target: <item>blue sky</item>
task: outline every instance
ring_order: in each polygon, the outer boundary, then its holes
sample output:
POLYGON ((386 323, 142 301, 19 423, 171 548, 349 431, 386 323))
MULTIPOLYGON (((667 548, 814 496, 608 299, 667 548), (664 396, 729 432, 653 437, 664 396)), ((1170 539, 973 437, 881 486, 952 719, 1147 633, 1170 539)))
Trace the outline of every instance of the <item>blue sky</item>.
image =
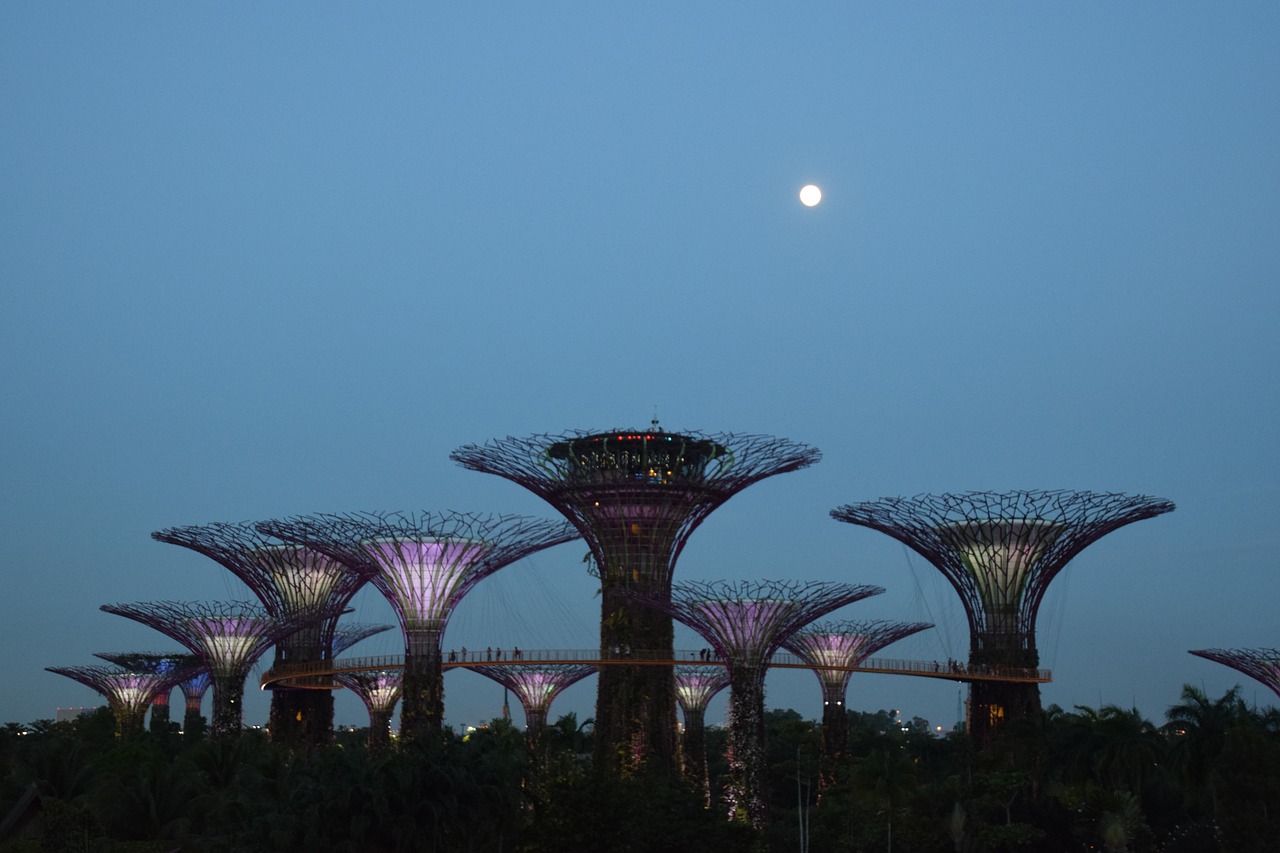
MULTIPOLYGON (((941 627, 891 648, 900 657, 963 657, 963 615, 938 575, 887 537, 830 520, 831 507, 880 496, 984 489, 1069 488, 1153 494, 1177 502, 1177 512, 1121 530, 1084 552, 1052 586, 1041 623, 1041 657, 1056 673, 1045 702, 1133 705, 1157 719, 1187 681, 1217 694, 1238 682, 1263 705, 1276 698, 1227 668, 1186 655, 1187 648, 1277 646, 1278 412, 1280 221, 1280 10, 1268 3, 878 4, 527 5, 182 4, 0 4, 0 426, 1 720, 27 721, 97 700, 93 692, 42 667, 88 663, 92 652, 172 648, 162 636, 96 609, 105 602, 246 597, 237 582, 210 560, 148 539, 158 527, 340 510, 451 509, 548 515, 551 509, 504 480, 459 469, 447 457, 454 447, 498 436, 646 425, 656 411, 665 428, 779 434, 823 449, 819 466, 759 483, 716 512, 694 536, 677 569, 677 579, 794 578, 883 584, 889 593, 842 610, 840 617, 937 621, 941 627), (806 182, 823 186, 825 202, 808 210, 795 197, 806 182)), ((593 645, 598 605, 577 545, 564 545, 484 582, 460 608, 447 639, 462 644, 593 645)), ((898 708, 948 726, 957 716, 954 684, 870 674, 852 680, 851 708, 898 708)), ((496 686, 472 672, 447 676, 447 719, 457 725, 497 714, 496 686)), ((808 673, 774 673, 767 703, 819 716, 819 686, 808 673)), ((594 679, 573 687, 551 710, 591 715, 594 679)), ((391 621, 374 592, 358 599, 361 620, 391 621)), ((363 709, 342 696, 338 721, 361 722, 363 709)), ((266 697, 255 697, 246 719, 265 718, 266 697)), ((356 650, 394 652, 393 636, 356 650)))

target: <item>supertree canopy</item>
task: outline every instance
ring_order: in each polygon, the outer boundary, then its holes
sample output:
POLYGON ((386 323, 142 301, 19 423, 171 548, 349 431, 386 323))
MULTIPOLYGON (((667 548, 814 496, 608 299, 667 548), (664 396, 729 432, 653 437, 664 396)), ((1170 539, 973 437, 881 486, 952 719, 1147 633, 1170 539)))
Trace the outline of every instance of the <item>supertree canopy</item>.
MULTIPOLYGON (((673 647, 673 627, 668 613, 636 607, 623 593, 634 589, 664 599, 668 597, 675 564, 691 533, 712 511, 747 486, 774 475, 805 468, 821 459, 818 449, 767 436, 665 432, 654 422, 648 430, 626 429, 502 439, 458 448, 451 457, 465 468, 498 475, 523 486, 551 504, 575 525, 588 544, 602 586, 601 655, 617 661, 637 654, 669 655, 673 647)), ((645 766, 670 770, 674 767, 676 721, 673 673, 669 667, 614 665, 600 672, 596 710, 596 759, 601 769, 623 773, 645 766)))
MULTIPOLYGON (((276 643, 275 664, 325 660, 333 657, 333 637, 339 615, 356 592, 368 581, 370 576, 316 551, 292 543, 286 544, 259 531, 252 523, 242 522, 173 527, 151 533, 155 540, 186 547, 217 561, 243 581, 256 595, 270 615, 286 618, 323 608, 333 614, 321 621, 308 623, 276 643)), ((273 688, 269 729, 273 740, 324 744, 331 738, 333 727, 333 697, 329 690, 303 690, 282 686, 273 688)))
POLYGON ((391 630, 395 626, 388 624, 374 624, 348 623, 338 623, 334 633, 332 645, 332 655, 336 657, 363 640, 375 635, 391 630))
POLYGON ((122 739, 131 739, 141 734, 146 710, 156 692, 173 683, 168 676, 152 671, 143 671, 99 665, 65 667, 47 667, 48 671, 71 678, 97 691, 106 697, 115 719, 116 737, 122 739))
POLYGON ((536 750, 547 721, 550 707, 555 698, 568 687, 596 672, 597 666, 590 664, 511 664, 469 667, 501 684, 515 694, 522 706, 526 721, 526 734, 530 747, 536 750))
POLYGON ((812 624, 794 633, 783 645, 813 669, 821 684, 823 699, 823 764, 837 765, 844 756, 848 735, 848 720, 845 697, 852 670, 876 652, 905 637, 934 626, 929 623, 910 623, 879 620, 846 620, 812 624))
POLYGON ((206 665, 211 673, 213 688, 213 719, 210 733, 215 737, 227 737, 237 735, 241 729, 244 683, 251 666, 272 644, 296 631, 308 621, 331 618, 333 614, 324 610, 300 613, 291 618, 273 616, 250 602, 161 602, 103 605, 101 610, 136 620, 165 634, 186 647, 206 665))
POLYGON ((710 804, 710 791, 705 738, 705 711, 711 699, 730 683, 729 671, 724 667, 700 665, 677 665, 674 669, 676 698, 684 716, 684 730, 682 742, 682 752, 685 777, 701 788, 710 804))
POLYGON ((439 735, 443 724, 443 676, 441 640, 451 614, 465 595, 481 580, 513 562, 539 550, 577 538, 576 532, 565 522, 514 516, 480 516, 471 513, 423 513, 415 514, 365 513, 307 516, 259 524, 264 533, 307 546, 371 576, 373 584, 383 593, 397 614, 406 641, 401 730, 408 737, 439 735))
POLYGON ((1270 648, 1258 648, 1256 649, 1215 649, 1191 650, 1190 654, 1228 666, 1261 682, 1280 696, 1280 649, 1270 648))
MULTIPOLYGON (((978 492, 883 499, 842 506, 830 513, 835 519, 885 532, 920 553, 948 579, 960 596, 970 627, 970 665, 989 667, 1034 668, 1040 663, 1035 643, 1035 618, 1049 583, 1076 554, 1102 536, 1128 524, 1174 510, 1174 503, 1146 496, 1072 491, 1016 491, 1006 493, 978 492)), ((980 744, 988 743, 992 729, 1005 718, 1022 718, 1040 708, 1038 684, 974 681, 971 686, 970 729, 980 744)))
POLYGON ((373 750, 384 750, 389 744, 390 723, 396 703, 400 701, 402 691, 403 671, 397 670, 364 669, 366 670, 342 671, 335 673, 334 678, 339 684, 353 691, 365 705, 370 719, 369 747, 373 750))
POLYGON ((166 676, 166 683, 159 686, 150 703, 151 713, 151 732, 157 735, 168 731, 170 720, 169 696, 174 686, 199 671, 203 666, 196 655, 177 653, 128 652, 123 653, 95 653, 95 656, 128 670, 139 672, 152 672, 166 676))
POLYGON ((746 820, 758 828, 766 822, 764 742, 764 675, 770 658, 798 629, 845 605, 885 591, 879 586, 789 581, 750 581, 737 583, 675 583, 668 598, 632 591, 633 598, 651 607, 663 609, 700 634, 726 663, 730 678, 729 782, 725 793, 731 820, 746 820))

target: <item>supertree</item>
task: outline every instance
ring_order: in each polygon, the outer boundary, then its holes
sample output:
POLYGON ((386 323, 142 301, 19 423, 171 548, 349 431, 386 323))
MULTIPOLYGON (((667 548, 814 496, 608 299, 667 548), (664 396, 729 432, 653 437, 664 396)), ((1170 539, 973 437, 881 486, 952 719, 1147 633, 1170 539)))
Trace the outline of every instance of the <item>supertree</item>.
POLYGON ((1228 666, 1259 681, 1280 696, 1280 649, 1268 648, 1216 650, 1215 649, 1191 650, 1190 654, 1228 666))
POLYGON ((436 736, 442 731, 444 694, 441 642, 449 617, 465 595, 484 578, 531 553, 578 538, 572 527, 564 522, 516 516, 482 516, 468 513, 363 513, 305 516, 259 524, 264 533, 313 548, 366 574, 395 610, 405 639, 401 732, 408 737, 436 736))
POLYGON ((213 705, 211 735, 217 739, 237 735, 241 728, 244 685, 249 670, 256 661, 273 643, 295 632, 308 621, 331 618, 334 614, 324 611, 301 612, 290 618, 275 617, 250 602, 161 602, 103 605, 101 610, 136 620, 165 634, 187 648, 207 666, 212 677, 213 705))
POLYGON ((667 597, 631 591, 633 599, 650 607, 664 610, 702 636, 713 647, 715 655, 726 662, 730 680, 729 782, 725 792, 730 820, 747 821, 758 829, 766 822, 764 742, 764 677, 770 658, 793 634, 811 622, 847 604, 884 592, 884 588, 866 585, 788 581, 745 581, 737 583, 675 583, 667 597))
MULTIPOLYGON (((741 490, 767 477, 808 467, 821 459, 818 449, 768 436, 664 432, 655 421, 648 430, 576 431, 556 436, 511 437, 456 449, 451 457, 467 469, 494 474, 515 482, 547 501, 575 525, 586 541, 601 584, 601 658, 626 659, 638 653, 668 657, 674 648, 671 617, 662 610, 635 607, 625 593, 632 589, 662 600, 668 599, 676 560, 693 532, 711 512, 741 490)), ((612 664, 600 672, 596 709, 596 764, 604 772, 627 773, 644 766, 669 773, 675 766, 676 724, 674 676, 671 667, 612 664)))
POLYGON ((206 727, 201 712, 203 697, 212 683, 212 676, 207 666, 202 664, 201 668, 177 684, 184 696, 184 711, 183 732, 184 738, 194 740, 202 737, 206 727))
POLYGON ((597 667, 592 664, 511 664, 507 665, 490 665, 469 667, 499 683, 516 695, 524 711, 526 722, 526 735, 531 752, 537 753, 542 733, 546 725, 550 706, 556 697, 567 688, 597 671, 597 667))
POLYGON ((174 653, 128 652, 124 653, 95 653, 95 656, 128 670, 143 672, 153 672, 166 676, 167 683, 160 685, 150 703, 151 714, 150 727, 152 734, 163 734, 169 732, 170 718, 170 694, 174 686, 197 672, 202 667, 198 658, 192 654, 174 653))
POLYGON ((335 672, 334 677, 335 681, 355 693, 366 706, 370 719, 369 748, 375 751, 385 750, 389 745, 390 724, 396 703, 400 700, 402 693, 403 672, 399 670, 364 669, 335 672))
POLYGON ((106 697, 115 719, 115 733, 117 738, 124 740, 133 739, 142 733, 144 716, 153 696, 167 684, 172 684, 168 676, 152 671, 141 671, 102 665, 88 665, 65 667, 46 667, 48 671, 71 678, 97 691, 106 697))
MULTIPOLYGON (((1032 669, 1040 664, 1034 636, 1037 613, 1049 583, 1078 552, 1102 536, 1128 524, 1174 510, 1174 503, 1146 496, 1072 491, 1016 491, 1007 493, 977 492, 884 499, 841 506, 830 513, 835 519, 881 531, 911 547, 938 569, 959 593, 970 628, 970 667, 991 671, 1032 669)), ((970 732, 981 746, 989 743, 993 729, 1003 721, 1022 718, 1040 709, 1039 686, 1034 682, 976 680, 970 685, 970 732)))
POLYGON ((705 734, 705 712, 710 700, 731 683, 727 668, 719 666, 693 665, 677 665, 674 669, 676 698, 684 717, 684 732, 682 742, 683 769, 686 777, 702 789, 706 803, 710 806, 710 793, 705 734))
POLYGON ((822 763, 825 771, 820 775, 820 784, 829 783, 830 769, 842 761, 848 741, 848 717, 845 702, 847 687, 852 675, 852 669, 880 650, 905 637, 934 626, 929 623, 910 623, 879 620, 845 620, 814 624, 797 631, 782 646, 796 655, 814 671, 821 685, 823 701, 822 740, 822 763))
MULTIPOLYGON (((292 543, 286 544, 261 532, 249 522, 178 526, 151 533, 155 540, 188 548, 217 561, 247 585, 271 615, 289 620, 299 614, 323 609, 333 614, 319 621, 307 623, 275 644, 275 664, 302 663, 330 659, 337 620, 352 597, 369 579, 369 575, 318 552, 292 543)), ((333 698, 330 690, 304 689, 282 685, 273 687, 268 730, 275 741, 323 745, 331 739, 333 728, 333 698)))

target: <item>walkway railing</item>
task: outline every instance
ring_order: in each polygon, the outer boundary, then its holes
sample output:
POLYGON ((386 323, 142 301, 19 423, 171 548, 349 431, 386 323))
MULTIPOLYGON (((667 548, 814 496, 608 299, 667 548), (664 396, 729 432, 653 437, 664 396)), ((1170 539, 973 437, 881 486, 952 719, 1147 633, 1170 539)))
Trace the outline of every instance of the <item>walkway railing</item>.
MULTIPOLYGON (((725 665, 707 650, 677 650, 673 652, 632 651, 602 652, 598 649, 547 649, 527 650, 513 649, 462 649, 442 652, 442 668, 475 668, 498 665, 573 664, 616 665, 725 665)), ((960 661, 941 662, 880 658, 869 658, 855 666, 821 667, 825 670, 893 674, 963 681, 1046 683, 1052 681, 1051 670, 970 664, 960 661)), ((317 689, 333 689, 332 674, 344 672, 403 670, 404 655, 385 655, 277 665, 262 675, 260 685, 263 690, 274 684, 317 689)), ((794 654, 778 651, 768 663, 771 668, 814 669, 794 654)))

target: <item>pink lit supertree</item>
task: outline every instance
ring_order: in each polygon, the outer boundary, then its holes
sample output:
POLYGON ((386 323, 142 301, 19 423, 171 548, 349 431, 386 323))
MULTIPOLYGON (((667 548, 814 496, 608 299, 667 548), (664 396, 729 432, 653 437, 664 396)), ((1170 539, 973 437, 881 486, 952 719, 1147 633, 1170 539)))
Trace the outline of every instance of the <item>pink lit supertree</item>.
POLYGON ((1270 648, 1257 648, 1253 649, 1214 649, 1190 650, 1190 654, 1216 662, 1232 668, 1262 683, 1280 696, 1280 649, 1270 648))
POLYGON ((702 636, 712 646, 716 657, 725 661, 730 679, 729 752, 729 781, 725 793, 730 820, 745 821, 758 828, 766 822, 764 742, 764 677, 771 656, 796 632, 813 621, 845 605, 885 591, 880 586, 788 581, 746 581, 738 583, 674 583, 669 599, 632 591, 633 599, 648 606, 664 610, 702 636))
POLYGON ((547 722, 550 705, 558 695, 570 686, 596 672, 597 666, 589 664, 505 664, 468 667, 501 684, 517 696, 524 711, 526 723, 526 736, 531 751, 537 753, 542 734, 547 722))
POLYGON ((101 610, 133 619, 164 633, 199 657, 211 674, 213 689, 213 709, 210 733, 215 739, 236 736, 241 728, 244 685, 250 668, 271 645, 295 632, 306 623, 334 617, 332 613, 324 610, 302 612, 288 619, 271 615, 259 606, 246 602, 161 602, 103 605, 101 610))
POLYGON ((438 736, 443 728, 443 665, 440 642, 453 610, 477 583, 502 568, 539 550, 576 539, 578 534, 565 522, 514 516, 479 516, 470 513, 364 513, 306 516, 258 524, 264 533, 311 548, 371 576, 371 582, 386 598, 396 612, 406 642, 400 731, 407 737, 438 736))
POLYGON ((173 684, 170 676, 153 671, 142 671, 102 665, 47 667, 48 671, 71 678, 97 691, 106 697, 115 719, 115 733, 117 738, 124 740, 136 738, 143 732, 143 718, 152 699, 157 692, 173 684))
POLYGON ((699 665, 677 665, 674 669, 676 698, 684 717, 684 731, 682 741, 683 768, 686 778, 702 788, 708 807, 710 804, 710 785, 706 749, 705 712, 710 700, 730 683, 729 671, 726 667, 699 665))
POLYGON ((813 624, 798 631, 782 644, 814 670, 822 687, 823 707, 822 730, 822 756, 823 772, 819 782, 824 785, 830 782, 830 769, 843 760, 848 738, 848 718, 845 701, 848 684, 852 675, 852 669, 880 650, 905 637, 934 626, 929 623, 909 623, 878 620, 846 620, 813 624))
MULTIPOLYGON (((324 610, 333 615, 319 621, 306 623, 293 633, 280 639, 275 648, 275 665, 326 660, 333 658, 333 638, 339 616, 353 596, 369 579, 369 575, 311 549, 269 537, 247 521, 174 527, 151 533, 155 540, 188 548, 219 562, 250 588, 270 615, 290 620, 300 613, 324 610)), ((333 698, 330 690, 299 688, 282 685, 273 687, 269 727, 273 741, 323 745, 331 740, 333 728, 333 698)))
POLYGON ((390 742, 390 725, 396 703, 400 700, 402 693, 403 672, 399 670, 365 669, 335 672, 335 681, 355 693, 366 706, 370 719, 369 749, 376 751, 386 750, 390 742))
POLYGON ((197 657, 191 654, 173 653, 127 652, 123 653, 95 653, 96 656, 126 670, 141 672, 153 672, 167 677, 167 683, 160 686, 151 700, 150 732, 157 735, 167 733, 170 725, 170 695, 172 688, 200 670, 202 665, 197 657))
MULTIPOLYGON (((841 506, 830 513, 835 519, 884 532, 918 552, 945 576, 958 593, 970 624, 970 668, 1024 670, 1039 666, 1034 629, 1039 608, 1050 581, 1083 549, 1101 537, 1125 525, 1172 511, 1174 503, 1146 496, 1072 491, 1017 491, 1005 493, 977 492, 883 499, 841 506)), ((980 746, 989 744, 994 729, 1003 721, 1024 718, 1040 709, 1039 685, 1035 682, 971 681, 969 730, 980 746)))
MULTIPOLYGON (((669 597, 675 563, 692 532, 719 506, 743 489, 770 476, 806 468, 821 459, 818 449, 768 436, 664 432, 654 420, 649 429, 626 429, 502 439, 458 448, 451 457, 465 468, 497 475, 517 483, 547 501, 575 525, 587 543, 601 586, 601 656, 617 660, 639 655, 670 656, 674 647, 671 616, 661 610, 634 606, 626 594, 630 589, 664 600, 669 597)), ((676 758, 675 681, 670 667, 611 664, 599 673, 596 709, 596 764, 602 770, 623 775, 643 766, 671 772, 676 758)))
POLYGON ((206 725, 201 712, 203 697, 212 684, 212 675, 205 664, 200 669, 179 683, 178 686, 184 696, 184 711, 183 732, 184 738, 193 740, 203 736, 206 725))

